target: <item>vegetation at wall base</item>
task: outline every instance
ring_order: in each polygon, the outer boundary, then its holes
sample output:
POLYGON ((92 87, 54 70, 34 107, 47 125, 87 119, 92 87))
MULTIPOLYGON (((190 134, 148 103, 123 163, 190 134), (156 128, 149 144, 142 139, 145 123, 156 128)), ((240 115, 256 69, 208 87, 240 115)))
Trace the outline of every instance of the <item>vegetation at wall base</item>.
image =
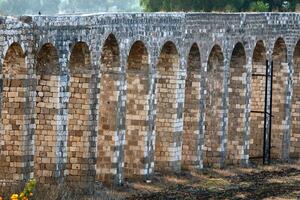
MULTIPOLYGON (((10 200, 31 200, 33 196, 33 191, 35 190, 36 186, 36 180, 34 179, 32 179, 28 181, 25 186, 22 192, 18 193, 15 193, 10 196, 10 200)), ((1 196, 1 193, 0 195, 0 200, 6 200, 5 198, 1 196)))

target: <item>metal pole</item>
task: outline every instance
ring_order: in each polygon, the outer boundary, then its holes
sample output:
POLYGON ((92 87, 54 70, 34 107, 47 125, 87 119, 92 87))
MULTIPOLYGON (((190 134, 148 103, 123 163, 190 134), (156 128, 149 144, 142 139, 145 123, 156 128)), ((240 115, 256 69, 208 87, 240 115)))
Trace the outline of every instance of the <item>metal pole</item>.
POLYGON ((265 101, 264 110, 264 126, 263 143, 263 164, 267 163, 266 162, 266 158, 267 160, 266 155, 267 157, 266 152, 267 152, 266 148, 266 144, 267 140, 266 142, 267 137, 266 139, 267 131, 267 109, 268 101, 267 103, 268 97, 267 99, 268 95, 268 70, 269 66, 268 64, 268 60, 266 60, 266 68, 265 85, 265 99, 264 103, 265 101))
POLYGON ((272 142, 271 141, 272 137, 270 136, 272 136, 271 132, 272 128, 272 101, 273 85, 273 60, 271 63, 270 77, 271 78, 270 89, 270 105, 269 122, 269 139, 268 143, 269 141, 268 150, 268 164, 270 164, 271 160, 271 146, 272 142))

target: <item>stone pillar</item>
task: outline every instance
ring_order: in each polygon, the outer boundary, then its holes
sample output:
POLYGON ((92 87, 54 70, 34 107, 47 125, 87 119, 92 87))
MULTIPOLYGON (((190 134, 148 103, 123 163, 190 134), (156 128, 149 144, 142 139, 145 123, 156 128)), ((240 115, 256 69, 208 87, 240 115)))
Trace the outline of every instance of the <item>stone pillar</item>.
POLYGON ((246 76, 245 78, 246 84, 246 88, 245 101, 246 99, 245 106, 244 117, 245 121, 244 128, 243 147, 241 158, 241 164, 246 166, 249 164, 250 144, 250 125, 251 105, 251 95, 252 67, 252 57, 247 56, 246 72, 246 76))
POLYGON ((172 166, 173 170, 177 171, 181 171, 182 165, 181 167, 182 155, 182 150, 183 130, 184 109, 185 99, 185 82, 187 74, 187 63, 186 59, 181 57, 179 70, 177 76, 177 87, 176 85, 177 92, 176 96, 177 108, 177 115, 175 123, 174 131, 175 137, 174 139, 175 151, 172 156, 174 160, 176 165, 172 166))
POLYGON ((57 119, 56 154, 56 160, 57 160, 55 172, 55 177, 59 183, 63 182, 66 174, 67 154, 68 123, 68 107, 69 97, 68 86, 69 78, 67 66, 69 54, 68 42, 64 41, 58 41, 59 47, 60 47, 59 52, 59 57, 60 71, 58 80, 59 94, 59 102, 57 119))
POLYGON ((125 113, 126 115, 126 93, 127 87, 125 79, 126 73, 125 75, 126 58, 121 54, 120 60, 121 66, 121 70, 118 76, 119 77, 118 94, 117 113, 117 117, 116 121, 117 129, 115 145, 116 147, 116 167, 115 184, 119 185, 123 183, 124 179, 123 166, 124 168, 124 154, 125 136, 126 130, 125 126, 126 120, 125 113))
POLYGON ((156 95, 156 103, 157 107, 156 112, 156 119, 155 123, 156 127, 155 152, 155 169, 159 171, 180 171, 181 167, 181 154, 182 142, 183 120, 184 96, 185 74, 185 60, 180 58, 174 43, 168 41, 162 48, 158 61, 157 68, 156 95))
POLYGON ((89 163, 87 171, 88 177, 87 181, 91 184, 90 188, 93 187, 93 183, 95 182, 96 178, 96 172, 97 150, 97 144, 99 120, 99 86, 100 80, 99 65, 98 61, 94 61, 92 67, 92 71, 89 90, 90 90, 90 103, 89 107, 90 111, 89 119, 90 119, 89 123, 89 127, 90 135, 88 140, 89 144, 88 153, 89 163))
POLYGON ((292 120, 292 104, 293 84, 293 78, 294 68, 292 62, 293 64, 293 56, 288 54, 287 59, 288 66, 287 83, 285 90, 285 112, 283 133, 282 150, 282 156, 281 156, 283 160, 288 161, 290 157, 290 146, 291 142, 292 120))
POLYGON ((34 120, 35 116, 34 109, 35 108, 36 78, 34 71, 35 58, 34 51, 35 42, 32 36, 32 32, 26 36, 25 53, 27 64, 28 81, 25 80, 25 85, 26 89, 25 93, 26 99, 24 112, 25 110, 25 136, 24 140, 25 144, 25 156, 24 160, 25 164, 25 168, 23 172, 24 173, 24 178, 26 181, 34 177, 34 144, 35 124, 34 120))
POLYGON ((148 130, 146 142, 147 143, 145 155, 146 162, 145 169, 146 173, 146 177, 144 178, 148 179, 151 178, 154 172, 154 164, 155 144, 155 96, 155 92, 156 84, 155 80, 156 78, 156 74, 154 70, 154 64, 153 57, 150 57, 151 60, 150 65, 148 86, 149 90, 148 91, 149 100, 148 101, 149 105, 148 116, 148 130))
POLYGON ((204 139, 205 129, 205 122, 206 102, 206 91, 207 83, 206 85, 207 64, 207 60, 204 60, 201 65, 201 75, 200 86, 201 84, 200 93, 200 110, 199 129, 197 150, 197 160, 198 164, 196 166, 197 168, 202 169, 204 166, 204 147, 205 143, 204 139))
POLYGON ((223 86, 223 90, 224 88, 222 99, 222 121, 220 122, 222 127, 221 140, 220 147, 219 152, 220 150, 220 161, 219 165, 221 168, 225 167, 225 163, 227 155, 228 134, 228 122, 229 102, 229 91, 230 71, 230 57, 227 46, 225 46, 224 49, 224 67, 223 86))

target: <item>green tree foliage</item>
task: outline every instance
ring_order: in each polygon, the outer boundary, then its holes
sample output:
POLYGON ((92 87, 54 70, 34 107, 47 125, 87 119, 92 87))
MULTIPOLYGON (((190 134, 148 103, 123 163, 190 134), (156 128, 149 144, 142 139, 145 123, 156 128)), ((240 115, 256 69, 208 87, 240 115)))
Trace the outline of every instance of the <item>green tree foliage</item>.
POLYGON ((153 12, 162 11, 208 11, 206 12, 215 11, 235 12, 250 11, 264 12, 269 11, 294 11, 296 4, 299 0, 140 0, 140 4, 145 11, 153 12))
POLYGON ((0 0, 0 13, 6 15, 13 15, 36 14, 40 12, 46 15, 60 13, 72 13, 111 12, 141 11, 141 7, 146 11, 152 12, 155 11, 204 11, 208 12, 215 11, 234 12, 253 11, 257 12, 272 11, 294 11, 300 0, 0 0))
POLYGON ((252 2, 250 5, 250 11, 257 12, 265 12, 269 11, 270 8, 268 3, 266 3, 262 1, 255 1, 257 2, 252 2))

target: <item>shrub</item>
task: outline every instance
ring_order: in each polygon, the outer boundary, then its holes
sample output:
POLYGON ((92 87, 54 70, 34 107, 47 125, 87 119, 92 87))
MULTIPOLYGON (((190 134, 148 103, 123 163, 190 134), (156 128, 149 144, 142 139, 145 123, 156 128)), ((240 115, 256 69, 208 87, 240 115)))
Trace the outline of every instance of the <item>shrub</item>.
POLYGON ((267 3, 262 2, 264 1, 255 1, 257 2, 252 2, 250 5, 250 10, 254 12, 267 12, 269 9, 269 4, 267 3))
MULTIPOLYGON (((11 195, 10 200, 30 200, 33 196, 33 190, 35 189, 36 185, 36 181, 33 179, 29 181, 25 186, 23 190, 20 194, 16 194, 16 193, 11 195)), ((0 195, 0 200, 5 200, 1 197, 0 195)))

